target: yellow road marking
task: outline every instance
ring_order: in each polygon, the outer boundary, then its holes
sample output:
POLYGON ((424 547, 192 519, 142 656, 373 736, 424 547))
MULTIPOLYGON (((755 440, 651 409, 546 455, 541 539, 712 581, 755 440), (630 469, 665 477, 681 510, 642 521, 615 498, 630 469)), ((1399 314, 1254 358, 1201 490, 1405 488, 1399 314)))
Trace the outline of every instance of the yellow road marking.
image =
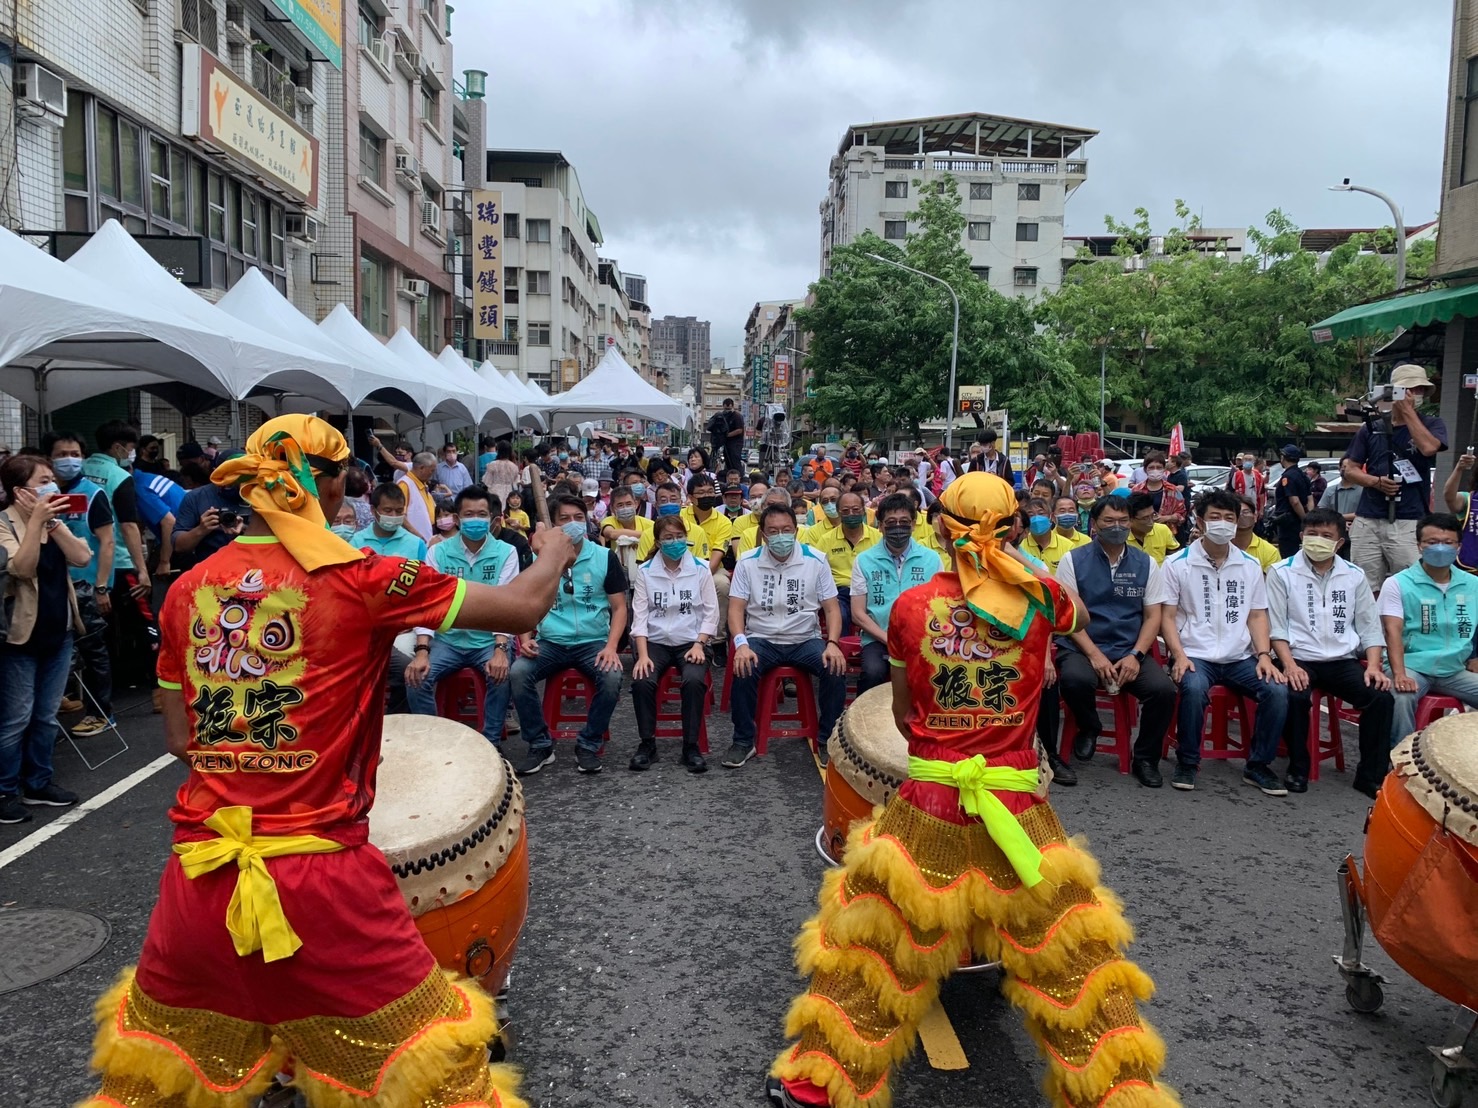
POLYGON ((937 1070, 960 1070, 969 1068, 969 1063, 949 1018, 937 999, 920 1022, 918 1034, 931 1067, 937 1070))

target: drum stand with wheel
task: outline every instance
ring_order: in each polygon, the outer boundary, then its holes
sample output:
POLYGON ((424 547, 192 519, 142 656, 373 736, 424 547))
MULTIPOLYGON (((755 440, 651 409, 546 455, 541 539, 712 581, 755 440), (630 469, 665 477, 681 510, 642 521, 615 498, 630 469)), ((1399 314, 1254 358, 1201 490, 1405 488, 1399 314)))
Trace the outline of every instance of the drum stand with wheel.
POLYGON ((1372 1014, 1380 1008, 1384 1000, 1382 986, 1387 978, 1363 964, 1362 957, 1366 917, 1354 857, 1348 855, 1338 868, 1342 914, 1345 934, 1342 954, 1333 959, 1346 982, 1346 999, 1352 1009, 1363 1014, 1372 1014))

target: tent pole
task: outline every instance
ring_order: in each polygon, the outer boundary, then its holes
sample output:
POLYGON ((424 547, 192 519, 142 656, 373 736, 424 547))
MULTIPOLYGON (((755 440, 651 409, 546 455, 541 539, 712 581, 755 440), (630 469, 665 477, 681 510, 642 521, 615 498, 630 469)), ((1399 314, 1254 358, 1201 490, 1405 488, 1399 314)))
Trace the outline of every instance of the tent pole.
POLYGON ((46 379, 50 371, 51 361, 49 360, 40 365, 35 372, 35 383, 37 398, 38 427, 41 433, 51 430, 50 419, 46 395, 47 386, 46 379))

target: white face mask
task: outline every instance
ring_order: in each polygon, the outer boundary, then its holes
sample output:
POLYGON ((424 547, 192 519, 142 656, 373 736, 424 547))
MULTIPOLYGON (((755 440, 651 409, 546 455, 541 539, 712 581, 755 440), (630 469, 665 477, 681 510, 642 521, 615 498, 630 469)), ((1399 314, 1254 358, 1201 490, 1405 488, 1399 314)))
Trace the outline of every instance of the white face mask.
POLYGON ((1235 536, 1237 532, 1237 523, 1230 521, 1217 520, 1206 522, 1203 529, 1206 538, 1214 544, 1223 545, 1229 543, 1235 536))

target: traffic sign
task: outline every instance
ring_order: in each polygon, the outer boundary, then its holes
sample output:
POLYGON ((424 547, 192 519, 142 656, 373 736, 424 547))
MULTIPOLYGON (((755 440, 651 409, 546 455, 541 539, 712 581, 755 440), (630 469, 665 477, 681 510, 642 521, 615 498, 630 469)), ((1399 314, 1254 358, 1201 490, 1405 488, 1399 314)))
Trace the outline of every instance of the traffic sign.
POLYGON ((957 411, 961 414, 982 414, 986 411, 988 400, 987 386, 963 385, 958 387, 957 411))

